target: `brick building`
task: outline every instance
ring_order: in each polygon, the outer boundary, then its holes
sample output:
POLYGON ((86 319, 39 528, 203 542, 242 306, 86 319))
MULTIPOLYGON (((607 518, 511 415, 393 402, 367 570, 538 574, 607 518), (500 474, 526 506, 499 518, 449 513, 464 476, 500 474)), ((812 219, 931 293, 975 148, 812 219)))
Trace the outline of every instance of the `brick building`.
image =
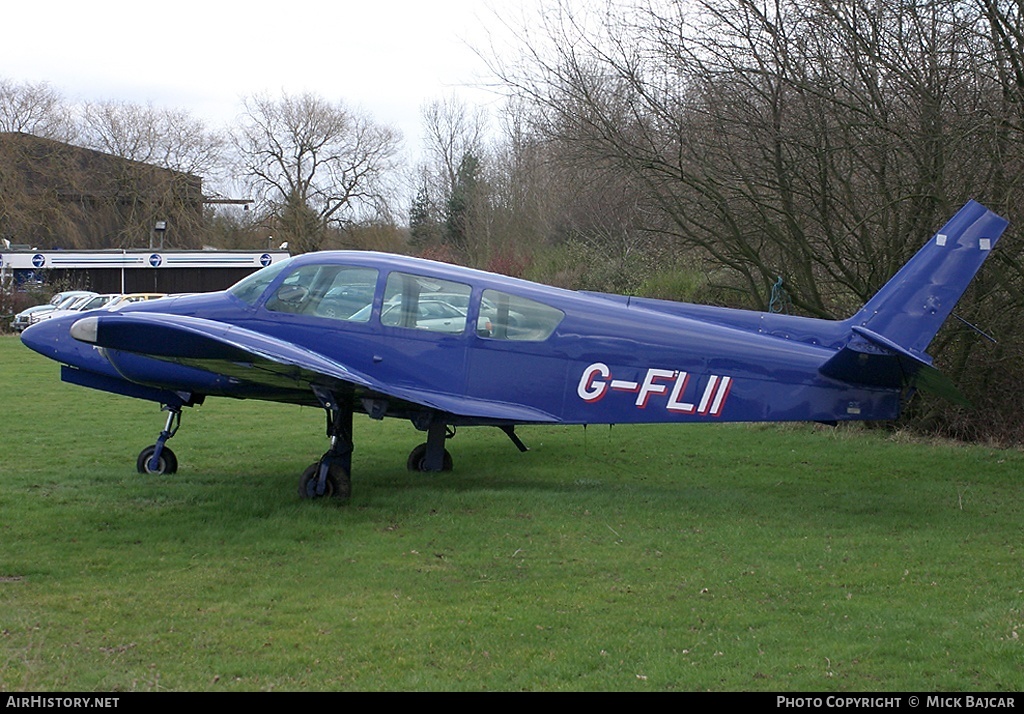
POLYGON ((158 236, 166 248, 200 248, 204 224, 202 182, 200 177, 20 132, 0 132, 0 239, 42 250, 65 249, 147 248, 153 244, 154 228, 160 221, 167 228, 158 236))

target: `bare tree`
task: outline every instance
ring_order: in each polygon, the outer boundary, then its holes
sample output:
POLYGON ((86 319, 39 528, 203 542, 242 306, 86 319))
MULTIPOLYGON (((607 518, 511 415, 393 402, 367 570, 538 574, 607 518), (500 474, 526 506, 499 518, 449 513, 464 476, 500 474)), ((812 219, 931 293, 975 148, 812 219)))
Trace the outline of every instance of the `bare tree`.
POLYGON ((115 156, 197 176, 205 176, 217 171, 223 159, 226 142, 220 132, 208 128, 205 122, 186 111, 118 101, 103 101, 84 105, 82 110, 83 142, 86 146, 115 156))
POLYGON ((391 197, 389 183, 395 170, 400 137, 396 130, 377 123, 370 117, 339 102, 332 103, 317 95, 308 93, 296 96, 284 94, 278 99, 263 95, 247 98, 241 124, 232 135, 240 166, 263 210, 276 224, 275 234, 285 238, 293 251, 304 252, 320 249, 328 227, 388 214, 391 197))
MULTIPOLYGON (((0 237, 18 243, 36 241, 48 225, 59 225, 53 214, 54 202, 30 189, 26 179, 29 170, 33 170, 31 156, 22 148, 28 137, 0 136, 0 237)), ((75 135, 75 126, 63 97, 55 89, 44 83, 19 83, 0 77, 0 134, 28 134, 39 137, 65 140, 75 135)))
POLYGON ((59 245, 71 247, 86 247, 89 243, 80 230, 86 212, 81 201, 63 199, 62 197, 83 195, 86 177, 74 156, 74 148, 66 144, 29 134, 15 132, 0 134, 0 237, 15 243, 44 247, 59 245))
POLYGON ((533 133, 530 127, 529 107, 518 101, 509 101, 500 112, 500 132, 488 153, 488 182, 491 193, 491 227, 492 243, 486 267, 508 273, 523 273, 536 253, 545 247, 556 231, 555 224, 564 216, 563 205, 568 188, 559 179, 557 167, 543 138, 533 133))
POLYGON ((461 260, 470 260, 466 249, 479 247, 479 223, 475 215, 486 198, 481 181, 481 167, 485 153, 486 112, 479 108, 472 108, 454 95, 426 102, 421 108, 423 131, 423 157, 417 168, 416 191, 410 210, 411 243, 415 249, 426 255, 451 259, 457 254, 461 260))
POLYGON ((797 307, 822 317, 841 314, 868 295, 908 256, 908 235, 924 235, 960 198, 985 136, 978 133, 978 106, 988 98, 976 30, 978 15, 954 0, 909 5, 887 0, 801 3, 790 0, 638 0, 634 2, 560 3, 541 16, 542 34, 532 33, 518 62, 495 62, 495 69, 513 91, 538 106, 544 133, 568 148, 577 161, 630 176, 635 185, 645 187, 652 227, 676 243, 726 267, 755 303, 765 307, 769 287, 782 275, 797 307))
POLYGON ((110 209, 118 213, 118 234, 107 239, 117 245, 145 245, 151 238, 151 232, 156 221, 165 221, 168 227, 165 238, 171 246, 194 247, 200 245, 206 230, 202 191, 202 178, 218 170, 224 155, 225 139, 219 132, 208 129, 204 122, 185 111, 117 101, 103 101, 84 105, 81 111, 83 128, 82 143, 89 148, 123 160, 96 162, 94 171, 105 170, 114 174, 95 178, 117 186, 116 197, 109 197, 110 209))
MULTIPOLYGON (((931 0, 909 4, 900 0, 598 0, 588 3, 560 1, 520 28, 521 55, 495 59, 491 66, 513 94, 534 107, 534 125, 578 184, 629 186, 634 191, 626 209, 661 239, 639 249, 672 247, 678 255, 716 267, 752 306, 766 308, 770 289, 780 275, 797 311, 825 317, 845 316, 877 289, 945 218, 968 198, 980 199, 1013 219, 1024 218, 1018 188, 1024 174, 1024 144, 1020 140, 1024 101, 1024 41, 1019 0, 931 0)), ((971 377, 973 390, 991 404, 989 424, 1011 424, 1021 439, 1024 429, 1010 398, 996 406, 1011 373, 1020 378, 1024 338, 1015 318, 1024 303, 1024 260, 1008 239, 959 308, 968 319, 1000 332, 999 370, 980 369, 970 360, 982 343, 962 329, 940 333, 932 352, 956 376, 971 377)), ((589 240, 601 239, 590 227, 589 240)))
POLYGON ((62 141, 72 141, 77 133, 77 128, 67 104, 61 94, 46 83, 18 83, 0 77, 0 132, 19 132, 62 141))
POLYGON ((458 180, 459 167, 466 155, 482 156, 487 124, 486 112, 479 108, 472 108, 455 96, 451 95, 442 99, 432 101, 424 105, 421 110, 425 134, 425 148, 428 169, 439 179, 437 189, 446 196, 451 194, 458 180))

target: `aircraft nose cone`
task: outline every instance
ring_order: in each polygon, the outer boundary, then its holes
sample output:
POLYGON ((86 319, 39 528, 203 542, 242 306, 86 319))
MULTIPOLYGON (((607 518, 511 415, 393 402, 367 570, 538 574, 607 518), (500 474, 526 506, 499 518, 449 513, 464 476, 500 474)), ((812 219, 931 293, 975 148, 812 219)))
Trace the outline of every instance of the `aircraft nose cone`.
POLYGON ((59 359, 60 348, 64 339, 69 339, 67 318, 56 318, 37 323, 26 328, 21 334, 21 340, 29 348, 51 359, 59 359))

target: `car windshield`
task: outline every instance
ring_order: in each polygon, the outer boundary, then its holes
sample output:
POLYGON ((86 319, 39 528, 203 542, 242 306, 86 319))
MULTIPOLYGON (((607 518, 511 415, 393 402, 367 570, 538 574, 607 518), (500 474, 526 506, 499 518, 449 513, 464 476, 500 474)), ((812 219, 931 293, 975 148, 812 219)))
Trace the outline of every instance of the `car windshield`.
POLYGON ((86 301, 81 307, 81 311, 86 311, 96 309, 101 307, 108 303, 111 300, 112 296, 108 295, 99 295, 101 296, 96 296, 86 301))
POLYGON ((59 303, 56 307, 58 309, 68 309, 77 303, 88 298, 88 296, 74 295, 66 298, 59 303))
POLYGON ((74 310, 80 310, 93 296, 87 296, 78 296, 70 303, 66 305, 62 305, 61 308, 64 308, 74 310))

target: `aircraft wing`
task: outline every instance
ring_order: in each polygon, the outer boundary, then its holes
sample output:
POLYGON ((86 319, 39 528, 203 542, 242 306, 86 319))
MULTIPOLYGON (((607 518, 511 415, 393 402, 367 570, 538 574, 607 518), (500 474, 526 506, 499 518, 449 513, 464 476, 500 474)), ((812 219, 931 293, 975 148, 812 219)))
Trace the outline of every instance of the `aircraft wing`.
POLYGON ((552 423, 560 420, 549 413, 519 404, 469 398, 464 395, 434 392, 389 384, 362 373, 317 352, 271 336, 229 324, 200 318, 159 313, 135 312, 83 317, 72 326, 71 335, 81 341, 107 349, 135 354, 198 369, 236 381, 265 389, 267 394, 310 393, 313 385, 337 391, 355 390, 366 396, 383 396, 466 418, 516 423, 552 423))

